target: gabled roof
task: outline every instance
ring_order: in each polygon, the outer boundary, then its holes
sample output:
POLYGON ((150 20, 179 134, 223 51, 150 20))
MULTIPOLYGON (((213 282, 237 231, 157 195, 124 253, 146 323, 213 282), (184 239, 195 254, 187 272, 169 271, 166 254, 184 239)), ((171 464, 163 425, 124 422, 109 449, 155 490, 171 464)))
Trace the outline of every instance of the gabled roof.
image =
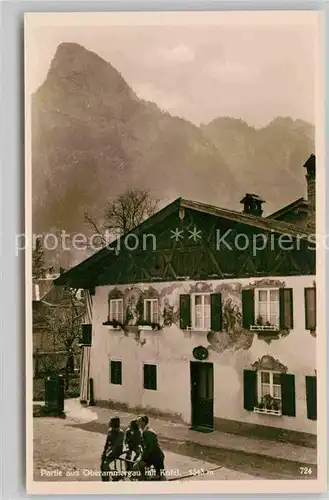
POLYGON ((271 214, 266 218, 271 219, 276 219, 280 217, 288 214, 295 211, 296 209, 300 209, 300 208, 304 209, 308 209, 309 205, 309 202, 302 197, 298 199, 283 207, 277 211, 271 214))
POLYGON ((294 236, 300 235, 300 227, 296 226, 296 225, 261 217, 232 210, 222 208, 193 201, 186 200, 182 200, 182 207, 188 208, 229 220, 254 227, 265 231, 274 232, 280 234, 287 234, 294 236))
MULTIPOLYGON (((303 237, 300 233, 300 227, 284 222, 231 210, 186 199, 179 198, 165 207, 143 222, 138 226, 124 235, 120 236, 119 240, 125 237, 129 234, 141 234, 166 218, 171 214, 180 209, 188 209, 200 212, 220 218, 259 229, 266 232, 271 232, 303 238, 312 233, 306 229, 303 232, 303 237)), ((61 275, 54 281, 55 285, 62 285, 69 284, 77 275, 85 275, 89 270, 91 275, 95 265, 99 266, 102 261, 107 263, 109 258, 115 258, 115 252, 113 251, 118 245, 118 241, 115 240, 90 257, 61 275)))
MULTIPOLYGON (((86 259, 74 267, 62 274, 54 281, 55 285, 64 285, 69 283, 69 279, 72 275, 85 272, 96 264, 103 260, 107 260, 113 253, 109 250, 117 246, 117 239, 108 245, 86 259)), ((147 219, 138 226, 124 235, 120 236, 120 239, 129 234, 133 233, 137 234, 141 233, 146 229, 152 226, 172 213, 177 210, 180 204, 181 198, 178 198, 173 202, 154 214, 154 215, 147 219)))

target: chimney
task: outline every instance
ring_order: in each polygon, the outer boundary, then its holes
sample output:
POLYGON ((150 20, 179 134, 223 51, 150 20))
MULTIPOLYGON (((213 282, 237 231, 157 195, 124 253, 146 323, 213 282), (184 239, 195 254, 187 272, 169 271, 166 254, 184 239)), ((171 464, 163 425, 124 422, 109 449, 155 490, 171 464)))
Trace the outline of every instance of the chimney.
POLYGON ((307 161, 305 162, 304 166, 307 171, 306 175, 307 185, 307 198, 309 205, 309 224, 314 226, 315 222, 316 198, 316 158, 314 154, 311 154, 307 161))
POLYGON ((239 202, 244 205, 243 213, 247 214, 261 217, 263 212, 262 205, 265 201, 257 195, 248 193, 244 196, 244 198, 239 202))

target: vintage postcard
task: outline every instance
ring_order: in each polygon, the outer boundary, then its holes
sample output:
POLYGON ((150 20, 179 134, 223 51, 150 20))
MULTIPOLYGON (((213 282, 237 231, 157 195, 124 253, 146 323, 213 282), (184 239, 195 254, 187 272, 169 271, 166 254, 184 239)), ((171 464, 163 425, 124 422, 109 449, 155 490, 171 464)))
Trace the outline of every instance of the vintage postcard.
POLYGON ((326 490, 326 380, 325 265, 323 109, 323 15, 318 11, 217 12, 61 13, 30 13, 25 16, 26 232, 17 238, 17 251, 26 249, 27 449, 27 488, 29 493, 193 493, 320 492, 326 490))

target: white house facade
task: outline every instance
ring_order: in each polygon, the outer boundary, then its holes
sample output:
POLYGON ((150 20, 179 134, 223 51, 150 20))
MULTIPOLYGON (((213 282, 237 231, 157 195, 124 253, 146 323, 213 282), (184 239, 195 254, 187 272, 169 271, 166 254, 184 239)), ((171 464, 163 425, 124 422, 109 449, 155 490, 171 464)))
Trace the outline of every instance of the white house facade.
POLYGON ((149 411, 178 418, 193 425, 193 405, 204 406, 207 415, 196 415, 198 426, 215 426, 224 419, 316 434, 316 429, 314 392, 310 393, 310 386, 316 382, 316 347, 314 313, 314 275, 270 279, 251 278, 238 280, 144 284, 96 287, 94 298, 90 375, 93 380, 96 404, 117 403, 128 409, 149 411), (119 328, 103 324, 107 318, 123 323, 123 311, 135 307, 141 296, 145 310, 151 300, 155 311, 153 318, 161 325, 161 329, 140 326, 119 328), (266 330, 266 326, 252 324, 243 326, 243 290, 253 290, 255 314, 262 314, 266 323, 270 315, 278 330, 266 330), (287 328, 280 329, 280 291, 288 290, 292 300, 290 323, 287 328), (215 298, 219 298, 218 305, 222 307, 221 331, 211 330, 211 309, 216 306, 215 298), (191 325, 181 325, 180 305, 183 297, 190 297, 191 325), (199 399, 193 400, 193 370, 197 371, 199 399), (269 393, 275 401, 273 408, 263 408, 262 397, 269 393), (194 349, 200 347, 201 360, 196 359, 194 349))

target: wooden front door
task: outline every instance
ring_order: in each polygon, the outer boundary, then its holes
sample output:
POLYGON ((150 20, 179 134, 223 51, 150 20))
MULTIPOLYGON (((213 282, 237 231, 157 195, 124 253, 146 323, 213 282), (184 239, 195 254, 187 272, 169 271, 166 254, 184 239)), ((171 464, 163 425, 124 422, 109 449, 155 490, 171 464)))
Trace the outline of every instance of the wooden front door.
POLYGON ((191 386, 191 394, 192 416, 192 428, 204 428, 213 429, 213 363, 197 362, 190 362, 191 386))

